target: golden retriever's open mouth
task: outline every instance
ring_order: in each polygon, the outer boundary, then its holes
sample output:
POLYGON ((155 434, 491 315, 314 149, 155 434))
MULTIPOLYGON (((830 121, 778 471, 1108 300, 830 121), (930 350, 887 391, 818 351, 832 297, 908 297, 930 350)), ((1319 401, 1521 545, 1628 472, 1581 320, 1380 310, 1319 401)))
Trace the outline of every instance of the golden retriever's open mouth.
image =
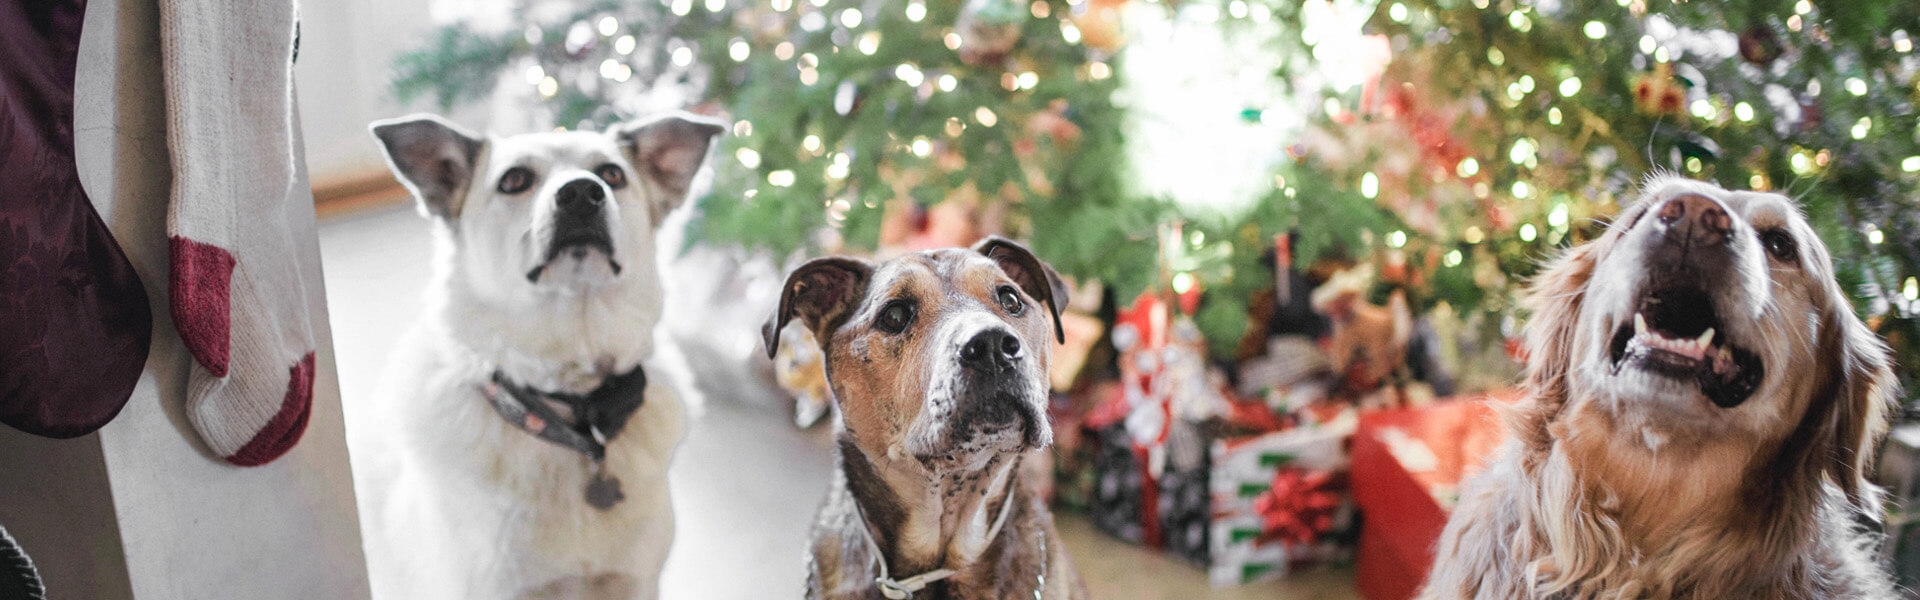
POLYGON ((1630 366, 1664 377, 1697 383, 1702 393, 1717 406, 1728 408, 1741 404, 1756 391, 1764 373, 1763 364, 1757 355, 1734 344, 1725 333, 1711 297, 1698 287, 1667 287, 1643 293, 1633 318, 1620 326, 1609 347, 1614 374, 1630 366))

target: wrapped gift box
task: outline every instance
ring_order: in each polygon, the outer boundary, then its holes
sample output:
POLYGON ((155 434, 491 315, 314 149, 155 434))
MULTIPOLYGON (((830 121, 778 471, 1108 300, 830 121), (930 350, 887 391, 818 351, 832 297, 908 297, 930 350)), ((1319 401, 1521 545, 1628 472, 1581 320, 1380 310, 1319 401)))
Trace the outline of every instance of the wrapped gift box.
POLYGON ((1257 435, 1217 438, 1211 442, 1207 483, 1210 497, 1206 562, 1212 584, 1226 586, 1279 577, 1305 567, 1347 561, 1352 549, 1353 508, 1348 491, 1347 443, 1358 424, 1358 414, 1351 409, 1323 421, 1257 435))
POLYGON ((1418 591, 1433 561, 1435 547, 1457 495, 1457 486, 1464 476, 1477 470, 1503 439, 1504 431, 1490 402, 1508 402, 1518 397, 1511 393, 1494 396, 1446 401, 1424 408, 1376 411, 1362 415, 1352 446, 1352 492, 1363 522, 1355 574, 1360 592, 1371 600, 1409 599, 1418 591))

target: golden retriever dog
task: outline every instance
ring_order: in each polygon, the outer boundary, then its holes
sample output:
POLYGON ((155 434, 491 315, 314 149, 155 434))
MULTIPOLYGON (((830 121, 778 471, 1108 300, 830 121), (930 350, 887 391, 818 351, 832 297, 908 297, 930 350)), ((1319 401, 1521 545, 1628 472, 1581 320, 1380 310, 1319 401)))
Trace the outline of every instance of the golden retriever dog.
POLYGON ((1856 315, 1834 275, 1827 249, 1790 199, 1775 193, 1726 191, 1712 184, 1656 175, 1601 238, 1573 249, 1537 278, 1532 295, 1526 399, 1507 414, 1511 439, 1462 488, 1460 502, 1443 532, 1423 598, 1892 598, 1891 578, 1873 558, 1879 536, 1863 523, 1880 515, 1879 490, 1867 480, 1874 451, 1885 431, 1896 394, 1890 352, 1856 315))

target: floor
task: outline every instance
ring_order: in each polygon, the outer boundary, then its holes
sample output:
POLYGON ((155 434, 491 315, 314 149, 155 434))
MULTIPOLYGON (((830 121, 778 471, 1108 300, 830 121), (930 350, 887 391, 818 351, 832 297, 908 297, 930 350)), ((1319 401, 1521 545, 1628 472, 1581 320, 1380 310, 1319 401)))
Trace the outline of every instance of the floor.
MULTIPOLYGON (((797 430, 784 400, 731 351, 690 347, 685 350, 705 399, 678 454, 670 477, 678 524, 675 546, 663 573, 662 598, 716 600, 800 597, 806 528, 825 491, 829 475, 829 435, 824 426, 797 430)), ((409 207, 389 207, 326 218, 318 225, 344 403, 369 397, 393 340, 419 313, 421 290, 431 269, 428 223, 409 207)), ((1081 515, 1059 513, 1059 527, 1095 599, 1356 599, 1351 571, 1338 569, 1301 573, 1287 579, 1219 589, 1209 587, 1204 572, 1100 534, 1081 515)))

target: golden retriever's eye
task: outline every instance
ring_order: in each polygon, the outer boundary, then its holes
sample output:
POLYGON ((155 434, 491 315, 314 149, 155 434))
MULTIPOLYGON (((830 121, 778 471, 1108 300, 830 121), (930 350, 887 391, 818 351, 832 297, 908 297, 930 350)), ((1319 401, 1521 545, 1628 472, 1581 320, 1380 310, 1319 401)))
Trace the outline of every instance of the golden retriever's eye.
POLYGON ((916 316, 917 308, 914 302, 902 299, 889 302, 880 311, 875 323, 877 328, 887 333, 896 334, 902 333, 912 322, 916 316))
POLYGON ((1782 229, 1771 229, 1760 232, 1760 241, 1767 251, 1771 255, 1777 260, 1784 262, 1793 262, 1797 257, 1797 247, 1793 237, 1782 229))
POLYGON ((996 290, 996 299, 1001 307, 1012 316, 1020 316, 1024 311, 1025 305, 1014 286, 1002 285, 996 290))
POLYGON ((514 167, 507 170, 502 176, 497 185, 497 190, 502 193, 511 194, 516 194, 526 191, 533 184, 534 176, 532 170, 522 167, 514 167))
POLYGON ((599 166, 595 171, 596 175, 600 177, 608 186, 615 190, 624 188, 627 184, 627 180, 625 172, 616 164, 609 163, 599 166))

